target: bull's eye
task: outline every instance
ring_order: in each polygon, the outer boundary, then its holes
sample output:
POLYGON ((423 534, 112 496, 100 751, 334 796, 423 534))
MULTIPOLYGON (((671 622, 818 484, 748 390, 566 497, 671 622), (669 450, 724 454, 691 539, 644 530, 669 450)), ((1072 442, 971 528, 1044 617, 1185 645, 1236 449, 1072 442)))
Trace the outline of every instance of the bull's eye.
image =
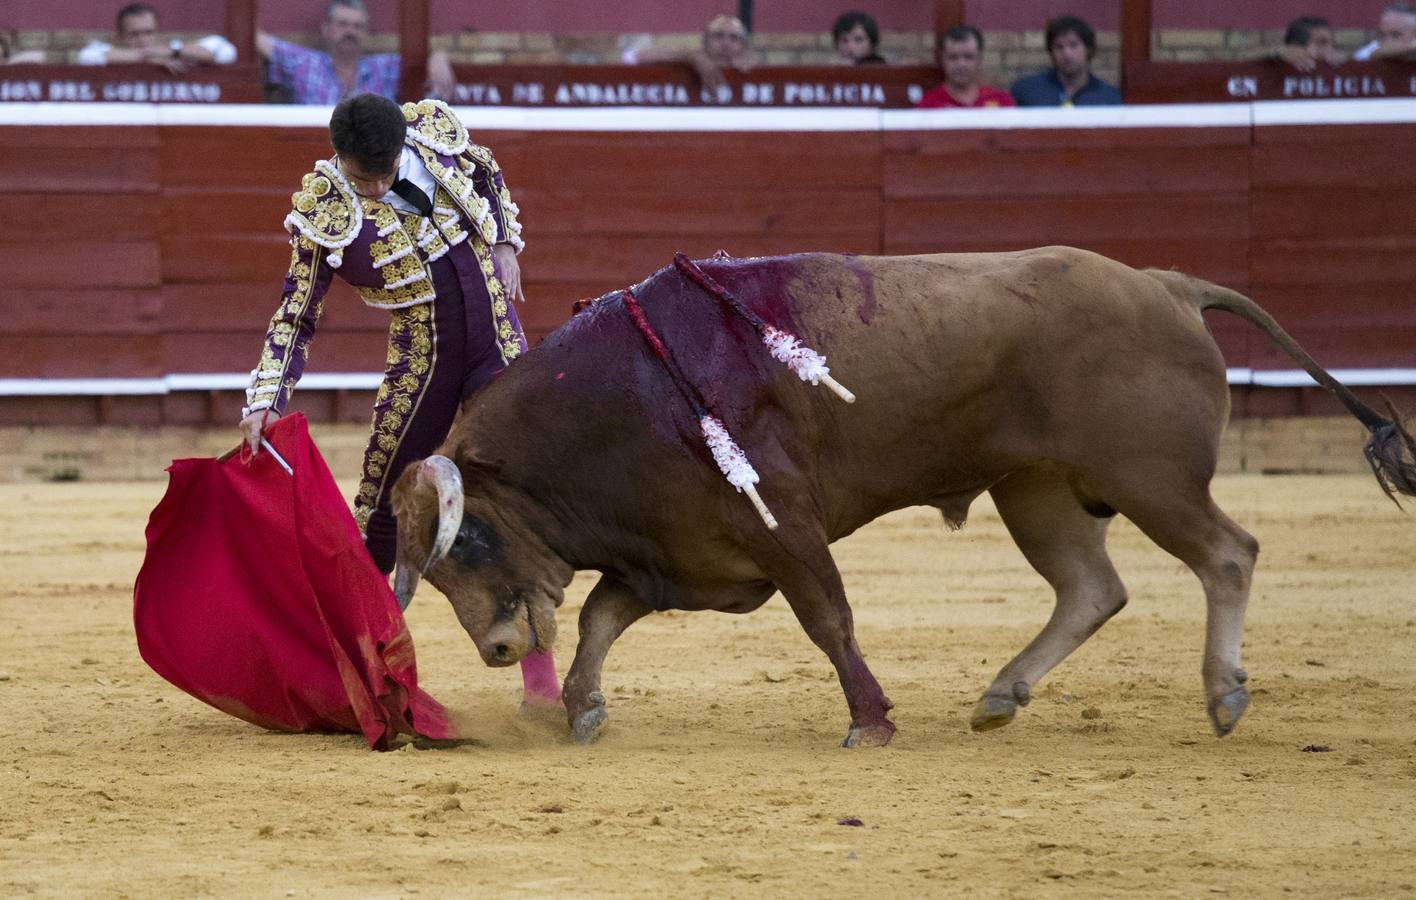
POLYGON ((447 557, 466 567, 475 567, 499 558, 500 542, 496 532, 490 524, 470 514, 465 513, 447 557))

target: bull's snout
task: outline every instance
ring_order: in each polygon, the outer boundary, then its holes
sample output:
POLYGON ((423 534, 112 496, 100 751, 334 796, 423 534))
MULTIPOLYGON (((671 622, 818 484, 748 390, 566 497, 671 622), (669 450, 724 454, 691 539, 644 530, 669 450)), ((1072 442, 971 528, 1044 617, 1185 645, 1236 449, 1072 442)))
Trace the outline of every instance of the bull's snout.
POLYGON ((486 665, 493 667, 509 666, 518 662, 525 656, 529 649, 528 635, 523 622, 519 628, 516 622, 505 622, 492 626, 482 640, 477 642, 478 650, 486 665))

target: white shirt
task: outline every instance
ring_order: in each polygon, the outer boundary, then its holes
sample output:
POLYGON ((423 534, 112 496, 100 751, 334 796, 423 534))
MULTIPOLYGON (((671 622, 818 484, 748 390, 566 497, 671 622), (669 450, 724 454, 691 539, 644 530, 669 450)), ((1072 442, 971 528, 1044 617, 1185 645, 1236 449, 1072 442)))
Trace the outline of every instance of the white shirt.
MULTIPOLYGON (((419 156, 408 148, 404 147, 400 160, 397 177, 407 179, 422 190, 431 201, 435 199, 436 181, 419 156)), ((399 211, 418 214, 418 210, 391 190, 378 199, 382 202, 389 204, 399 211)))
MULTIPOLYGON (((232 64, 237 59, 237 51, 232 43, 220 35, 210 35, 191 43, 210 51, 216 64, 232 64)), ((77 59, 79 65, 106 65, 114 45, 102 41, 94 40, 80 50, 77 59)))
POLYGON ((1353 52, 1353 59, 1360 61, 1365 61, 1371 59, 1372 55, 1380 46, 1380 41, 1374 40, 1353 52))

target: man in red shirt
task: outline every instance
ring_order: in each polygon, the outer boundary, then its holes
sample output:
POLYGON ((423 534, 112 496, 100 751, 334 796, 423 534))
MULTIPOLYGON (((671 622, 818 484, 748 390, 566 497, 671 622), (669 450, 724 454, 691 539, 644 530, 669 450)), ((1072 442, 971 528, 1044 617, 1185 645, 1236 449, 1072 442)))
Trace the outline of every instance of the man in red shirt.
POLYGON ((1011 107, 1016 104, 1008 92, 992 86, 981 84, 979 80, 984 36, 976 27, 968 25, 959 25, 951 28, 944 34, 943 63, 945 82, 924 94, 916 108, 970 108, 1011 107))

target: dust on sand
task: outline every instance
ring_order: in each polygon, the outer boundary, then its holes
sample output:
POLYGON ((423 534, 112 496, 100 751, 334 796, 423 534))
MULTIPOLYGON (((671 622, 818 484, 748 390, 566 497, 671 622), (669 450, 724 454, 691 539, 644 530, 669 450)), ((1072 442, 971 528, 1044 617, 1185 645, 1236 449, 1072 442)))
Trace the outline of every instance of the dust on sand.
MULTIPOLYGON (((1199 677, 1204 605, 1196 579, 1120 520, 1110 542, 1132 598, 1128 607, 1036 689, 1034 701, 1009 728, 976 736, 966 727, 971 706, 1000 665, 1028 641, 1050 613, 1050 592, 1019 556, 985 497, 964 532, 947 535, 932 510, 897 512, 836 546, 866 656, 896 705, 897 738, 886 750, 846 751, 835 746, 847 728, 844 702, 827 661, 804 637, 780 596, 751 616, 663 614, 634 625, 611 653, 604 675, 611 719, 598 745, 573 746, 558 719, 520 714, 517 670, 485 669, 441 596, 425 586, 409 614, 426 688, 457 711, 480 745, 370 753, 358 736, 270 734, 198 703, 159 680, 138 658, 130 626, 131 583, 142 556, 142 529, 161 484, 0 485, 0 703, 7 734, 0 746, 0 895, 486 895, 614 896, 839 895, 1236 894, 1398 895, 1416 886, 1416 573, 1413 519, 1397 511, 1366 477, 1231 477, 1216 481, 1219 502, 1263 543, 1244 649, 1254 703, 1234 735, 1221 741, 1209 734, 1199 677)), ((562 612, 561 671, 571 658, 579 602, 592 580, 582 575, 562 612)))

